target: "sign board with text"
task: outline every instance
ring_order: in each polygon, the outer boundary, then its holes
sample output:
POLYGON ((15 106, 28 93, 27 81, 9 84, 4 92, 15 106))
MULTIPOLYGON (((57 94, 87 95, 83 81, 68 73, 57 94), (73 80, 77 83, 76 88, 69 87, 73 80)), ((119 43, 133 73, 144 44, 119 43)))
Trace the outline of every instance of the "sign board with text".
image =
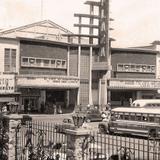
POLYGON ((17 85, 20 87, 27 87, 44 88, 78 88, 79 86, 79 79, 75 78, 65 77, 20 77, 20 75, 17 79, 17 85))
POLYGON ((0 75, 0 94, 14 93, 15 91, 15 75, 0 75))
POLYGON ((115 88, 119 89, 117 88, 128 89, 134 89, 138 88, 143 89, 160 89, 160 80, 110 80, 109 87, 111 88, 115 88))

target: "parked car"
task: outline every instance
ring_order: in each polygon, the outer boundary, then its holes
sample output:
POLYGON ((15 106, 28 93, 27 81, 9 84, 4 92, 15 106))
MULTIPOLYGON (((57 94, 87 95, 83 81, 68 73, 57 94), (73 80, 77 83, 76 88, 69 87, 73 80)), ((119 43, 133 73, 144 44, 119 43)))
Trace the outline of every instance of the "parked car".
POLYGON ((80 105, 78 106, 76 106, 75 109, 74 113, 78 114, 82 114, 86 117, 85 120, 87 122, 102 121, 102 114, 99 110, 97 106, 87 106, 83 105, 85 106, 80 105))
POLYGON ((75 129, 75 128, 72 118, 65 118, 61 124, 56 124, 55 126, 56 132, 61 133, 65 133, 65 130, 68 129, 75 129))
POLYGON ((101 112, 97 109, 93 109, 95 108, 87 110, 85 117, 86 115, 86 120, 85 118, 86 122, 88 122, 101 121, 102 121, 102 116, 101 112))

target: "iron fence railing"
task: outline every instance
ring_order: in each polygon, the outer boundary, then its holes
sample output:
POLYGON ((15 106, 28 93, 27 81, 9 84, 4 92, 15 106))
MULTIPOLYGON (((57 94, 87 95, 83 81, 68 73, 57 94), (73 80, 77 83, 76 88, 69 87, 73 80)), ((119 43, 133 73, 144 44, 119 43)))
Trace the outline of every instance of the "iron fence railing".
MULTIPOLYGON (((96 132, 91 132, 87 137, 83 137, 83 141, 80 145, 82 150, 82 160, 160 160, 160 139, 158 134, 149 134, 145 137, 125 135, 121 134, 117 134, 111 135, 107 134, 103 134, 96 132)), ((68 136, 64 130, 67 129, 62 125, 31 121, 26 121, 28 122, 23 123, 17 127, 16 132, 16 160, 70 160, 67 157, 67 136, 68 136)), ((75 129, 74 127, 70 129, 75 129)), ((68 142, 71 143, 73 142, 68 142)))
POLYGON ((92 139, 89 144, 88 154, 90 155, 88 159, 91 160, 159 160, 160 158, 160 140, 159 138, 151 137, 144 137, 120 135, 115 135, 101 134, 94 132, 96 133, 91 133, 90 139, 92 139))
POLYGON ((16 160, 53 160, 51 159, 58 160, 65 160, 66 158, 66 149, 67 139, 65 134, 63 133, 58 132, 57 129, 56 124, 52 124, 40 122, 34 122, 30 121, 32 122, 27 122, 23 125, 18 128, 17 127, 16 141, 17 139, 16 150, 16 160))

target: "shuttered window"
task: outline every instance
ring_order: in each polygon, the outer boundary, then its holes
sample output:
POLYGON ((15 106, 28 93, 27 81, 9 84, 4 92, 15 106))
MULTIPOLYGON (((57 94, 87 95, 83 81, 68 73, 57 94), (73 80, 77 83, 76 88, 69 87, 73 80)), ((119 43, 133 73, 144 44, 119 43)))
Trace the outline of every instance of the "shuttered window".
POLYGON ((16 72, 16 49, 13 49, 5 48, 4 53, 4 72, 16 72))

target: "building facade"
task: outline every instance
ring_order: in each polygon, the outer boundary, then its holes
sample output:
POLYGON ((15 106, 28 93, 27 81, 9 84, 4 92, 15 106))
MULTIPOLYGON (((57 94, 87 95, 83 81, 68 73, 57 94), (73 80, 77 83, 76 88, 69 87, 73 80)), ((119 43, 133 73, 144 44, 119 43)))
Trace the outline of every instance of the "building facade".
MULTIPOLYGON (((0 72, 1 72, 1 77, 11 77, 13 82, 14 87, 12 92, 9 96, 18 93, 18 99, 16 95, 12 101, 19 101, 24 111, 28 113, 28 109, 32 113, 49 113, 53 112, 52 107, 55 102, 58 107, 60 105, 64 113, 65 112, 72 111, 76 105, 83 104, 81 105, 93 104, 95 105, 104 104, 106 101, 105 93, 106 83, 104 79, 108 66, 107 62, 100 60, 99 51, 99 46, 96 44, 87 44, 82 38, 81 44, 76 43, 77 39, 76 37, 67 38, 69 31, 57 25, 50 21, 43 21, 10 30, 2 31, 0 35, 0 45, 2 65, 0 72), (48 29, 55 32, 54 34, 49 32, 48 29), (60 40, 55 38, 58 36, 61 37, 60 40)), ((3 88, 2 83, 1 86, 5 92, 7 88, 3 88)), ((2 93, 3 100, 6 94, 2 93)))
POLYGON ((132 99, 132 101, 136 99, 146 99, 159 98, 159 94, 160 82, 158 78, 157 80, 157 55, 159 55, 159 52, 154 50, 142 48, 141 49, 135 48, 112 48, 111 51, 111 59, 112 69, 111 78, 108 83, 109 83, 108 90, 110 94, 110 99, 113 106, 129 106, 129 100, 132 99))
POLYGON ((19 53, 18 41, 14 39, 10 38, 0 38, 0 65, 1 63, 0 72, 0 110, 4 103, 14 101, 18 101, 20 93, 18 91, 16 81, 16 77, 15 73, 18 73, 19 59, 18 61, 19 53))
POLYGON ((15 78, 15 91, 21 93, 19 97, 20 104, 24 107, 24 111, 43 112, 45 107, 50 114, 50 109, 54 103, 62 106, 64 110, 72 109, 76 105, 88 105, 86 104, 95 105, 104 105, 107 103, 106 80, 110 66, 110 62, 109 58, 110 54, 109 49, 108 23, 109 19, 109 0, 101 0, 98 2, 87 1, 85 4, 89 6, 90 10, 89 14, 74 14, 79 20, 75 27, 78 27, 78 34, 74 34, 66 29, 51 21, 47 20, 35 23, 12 29, 6 30, 0 32, 0 40, 4 39, 6 44, 2 43, 2 51, 0 55, 2 58, 3 64, 1 70, 2 75, 6 74, 9 75, 13 74, 15 78), (87 18, 89 20, 87 25, 82 20, 87 18), (88 28, 88 33, 83 32, 83 28, 88 28), (10 46, 5 46, 8 42, 10 46))
POLYGON ((110 48, 111 40, 109 37, 109 0, 102 0, 98 2, 92 1, 88 1, 84 4, 89 5, 89 14, 74 14, 78 19, 78 23, 73 26, 78 27, 78 34, 75 34, 51 21, 47 20, 42 21, 20 27, 2 31, 0 33, 0 57, 1 65, 0 72, 1 76, 0 83, 0 102, 18 101, 25 112, 53 113, 53 104, 60 106, 64 112, 72 111, 76 105, 95 105, 104 106, 110 101, 112 106, 128 106, 131 100, 142 98, 159 98, 160 88, 160 82, 159 80, 160 74, 159 70, 160 66, 160 55, 154 44, 148 48, 144 47, 138 48, 110 48), (88 19, 88 24, 84 23, 82 19, 88 19), (89 29, 87 33, 82 32, 85 28, 89 29))

